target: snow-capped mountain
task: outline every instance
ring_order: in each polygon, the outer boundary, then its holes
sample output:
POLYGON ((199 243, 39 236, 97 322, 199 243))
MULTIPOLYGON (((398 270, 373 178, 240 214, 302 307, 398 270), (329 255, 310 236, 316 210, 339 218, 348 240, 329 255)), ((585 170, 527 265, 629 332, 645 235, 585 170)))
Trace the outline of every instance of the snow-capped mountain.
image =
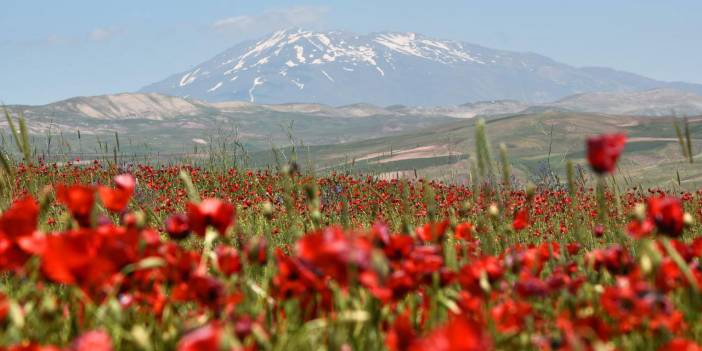
POLYGON ((332 105, 344 105, 362 102, 385 106, 397 104, 412 106, 456 105, 471 101, 510 99, 534 103, 552 101, 574 94, 598 91, 635 91, 657 88, 671 88, 702 93, 702 85, 659 81, 633 74, 600 67, 576 68, 536 54, 496 50, 462 42, 432 39, 415 33, 375 33, 364 35, 336 31, 318 32, 295 29, 279 31, 258 41, 242 43, 191 69, 145 87, 141 91, 213 101, 242 100, 257 103, 311 102, 332 105))

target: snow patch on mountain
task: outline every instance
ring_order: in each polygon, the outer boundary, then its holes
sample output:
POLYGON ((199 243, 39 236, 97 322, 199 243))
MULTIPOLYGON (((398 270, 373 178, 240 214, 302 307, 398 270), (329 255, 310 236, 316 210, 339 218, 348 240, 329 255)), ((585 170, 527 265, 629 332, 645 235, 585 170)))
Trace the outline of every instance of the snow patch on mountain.
POLYGON ((223 82, 218 82, 217 84, 208 90, 208 92, 213 92, 215 91, 222 86, 223 82))
POLYGON ((251 103, 255 103, 255 97, 253 94, 253 93, 257 86, 262 85, 264 84, 264 80, 260 77, 256 77, 253 82, 251 87, 248 92, 249 94, 249 100, 251 103))

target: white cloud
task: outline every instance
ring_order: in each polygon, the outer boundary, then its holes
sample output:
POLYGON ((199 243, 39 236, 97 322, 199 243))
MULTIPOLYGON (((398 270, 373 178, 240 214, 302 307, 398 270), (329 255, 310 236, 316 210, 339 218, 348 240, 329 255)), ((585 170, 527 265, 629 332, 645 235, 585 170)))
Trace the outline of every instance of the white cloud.
POLYGON ((242 33, 249 33, 266 32, 282 28, 297 27, 305 27, 310 26, 315 27, 321 24, 329 10, 324 6, 296 6, 287 8, 271 9, 257 15, 244 15, 231 17, 220 19, 211 24, 213 28, 220 31, 242 33))
POLYGON ((97 28, 90 32, 88 36, 90 40, 97 42, 103 42, 108 41, 112 39, 121 32, 119 28, 110 27, 112 28, 97 28))

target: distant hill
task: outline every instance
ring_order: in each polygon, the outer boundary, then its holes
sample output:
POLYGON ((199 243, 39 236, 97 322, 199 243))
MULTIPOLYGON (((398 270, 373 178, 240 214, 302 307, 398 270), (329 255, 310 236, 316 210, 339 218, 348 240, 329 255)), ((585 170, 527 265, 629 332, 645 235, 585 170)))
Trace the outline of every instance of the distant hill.
POLYGON ((548 105, 549 106, 562 108, 574 111, 627 115, 664 116, 669 116, 675 114, 680 116, 702 114, 702 96, 692 93, 669 89, 655 89, 639 92, 613 93, 597 92, 580 94, 568 97, 548 105))
MULTIPOLYGON (((242 101, 207 102, 207 101, 176 97, 155 93, 130 93, 85 97, 77 97, 40 106, 16 105, 7 106, 14 112, 22 112, 28 117, 35 117, 39 119, 50 119, 57 116, 117 121, 131 119, 164 120, 178 118, 233 114, 247 115, 280 113, 293 115, 338 118, 379 117, 406 117, 410 116, 425 118, 437 117, 460 118, 472 118, 476 116, 496 116, 531 111, 570 111, 600 113, 617 115, 666 116, 674 114, 681 116, 702 114, 702 95, 673 89, 653 89, 639 92, 598 92, 578 94, 550 103, 534 104, 513 100, 497 100, 433 107, 416 107, 401 105, 394 105, 385 107, 364 103, 360 103, 335 107, 316 103, 258 104, 242 101)), ((60 124, 61 119, 53 121, 60 124)))
MULTIPOLYGON (((678 170, 685 184, 702 185, 702 172, 679 157, 680 149, 669 117, 645 116, 671 110, 678 113, 689 112, 695 155, 702 140, 702 111, 698 108, 699 96, 671 90, 653 90, 638 93, 618 94, 582 94, 550 104, 530 105, 516 101, 490 101, 446 107, 424 108, 401 106, 382 107, 366 104, 358 104, 336 107, 319 104, 289 104, 263 105, 237 101, 214 103, 154 94, 125 94, 75 98, 41 106, 6 106, 13 115, 22 114, 27 118, 33 144, 40 155, 48 155, 50 160, 112 158, 116 155, 141 161, 171 160, 186 157, 207 157, 213 152, 234 153, 234 147, 243 146, 249 155, 249 165, 263 167, 277 163, 270 150, 278 149, 291 158, 289 145, 294 143, 300 160, 321 170, 340 169, 388 176, 421 174, 437 179, 455 180, 466 176, 468 168, 467 158, 472 156, 475 115, 487 116, 490 138, 495 144, 506 143, 516 172, 523 175, 538 174, 549 166, 562 171, 565 158, 580 160, 584 157, 584 141, 587 135, 621 130, 628 132, 629 140, 622 164, 624 174, 651 183, 670 181, 670 169, 678 170), (618 115, 613 112, 629 112, 633 115, 618 115)), ((0 130, 5 130, 0 147, 7 151, 15 150, 4 119, 0 119, 0 130)))

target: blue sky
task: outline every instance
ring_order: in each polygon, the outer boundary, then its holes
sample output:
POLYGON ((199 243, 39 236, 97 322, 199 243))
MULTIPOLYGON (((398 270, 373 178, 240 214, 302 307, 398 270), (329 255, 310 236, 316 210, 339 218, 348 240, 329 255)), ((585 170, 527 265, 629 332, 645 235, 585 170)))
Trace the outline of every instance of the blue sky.
POLYGON ((663 80, 676 80, 702 83, 702 1, 617 0, 613 1, 514 0, 510 1, 393 0, 371 1, 229 1, 131 0, 109 1, 81 0, 0 0, 0 102, 41 104, 69 97, 131 91, 197 64, 242 40, 254 38, 282 27, 349 30, 361 33, 386 30, 412 31, 439 38, 461 40, 494 48, 535 52, 575 66, 604 66, 625 70, 663 80))

